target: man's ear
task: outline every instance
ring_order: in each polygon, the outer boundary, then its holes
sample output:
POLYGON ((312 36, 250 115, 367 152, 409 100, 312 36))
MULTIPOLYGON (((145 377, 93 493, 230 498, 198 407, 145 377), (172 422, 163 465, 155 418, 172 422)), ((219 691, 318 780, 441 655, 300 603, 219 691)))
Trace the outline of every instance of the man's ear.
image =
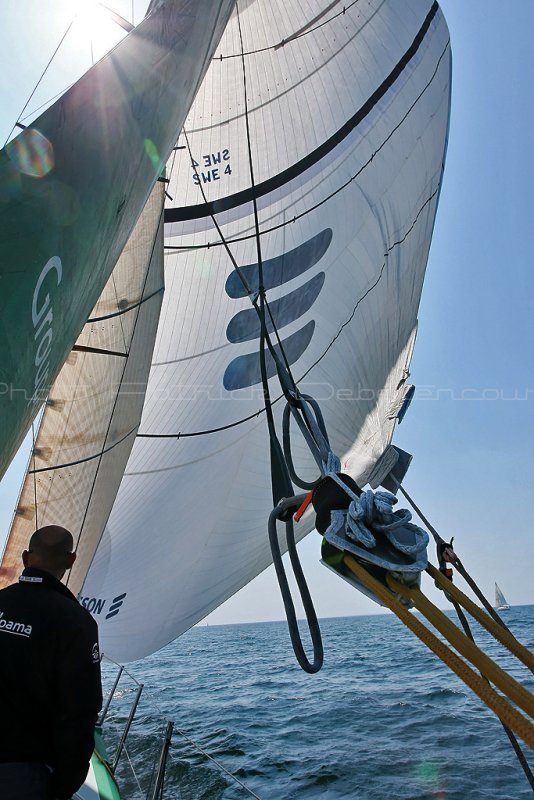
POLYGON ((27 550, 24 550, 22 554, 22 558, 23 564, 25 568, 28 567, 29 554, 27 550))
POLYGON ((68 568, 70 569, 73 565, 76 559, 77 553, 73 552, 68 554, 68 568))

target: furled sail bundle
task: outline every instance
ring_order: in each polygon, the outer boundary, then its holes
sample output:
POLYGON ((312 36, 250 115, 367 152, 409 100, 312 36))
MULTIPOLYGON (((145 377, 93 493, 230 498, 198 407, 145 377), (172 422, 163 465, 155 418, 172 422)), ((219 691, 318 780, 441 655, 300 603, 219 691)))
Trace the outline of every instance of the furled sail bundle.
MULTIPOLYGON (((251 301, 264 288, 270 311, 269 333, 302 392, 312 394, 321 406, 333 450, 341 457, 342 468, 360 484, 377 484, 391 465, 389 447, 394 427, 410 393, 406 380, 415 337, 417 313, 441 183, 450 101, 450 47, 447 27, 437 4, 429 0, 376 0, 347 3, 312 0, 241 0, 229 23, 168 165, 170 203, 165 214, 165 293, 141 426, 119 492, 80 595, 99 621, 103 651, 119 660, 132 660, 157 649, 193 625, 271 563, 265 523, 272 504, 268 439, 260 374, 260 328, 251 301), (258 285, 262 260, 263 287, 258 285)), ((297 438, 292 449, 297 472, 311 480, 317 472, 306 447, 297 438)), ((266 361, 276 424, 282 414, 281 390, 271 361, 266 361)), ((301 537, 311 530, 312 519, 305 516, 299 527, 301 537)))
POLYGON ((155 0, 146 19, 37 119, 0 152, 0 478, 7 467, 102 290, 169 155, 233 5, 232 0, 155 0))

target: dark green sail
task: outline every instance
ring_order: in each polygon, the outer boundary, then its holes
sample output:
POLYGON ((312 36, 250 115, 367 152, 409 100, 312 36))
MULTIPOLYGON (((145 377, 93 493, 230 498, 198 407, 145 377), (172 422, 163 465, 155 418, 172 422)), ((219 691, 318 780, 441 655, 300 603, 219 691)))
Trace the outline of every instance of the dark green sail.
POLYGON ((169 155, 231 11, 234 0, 161 0, 135 30, 89 71, 66 94, 0 152, 0 478, 7 467, 104 286, 158 176, 169 155))

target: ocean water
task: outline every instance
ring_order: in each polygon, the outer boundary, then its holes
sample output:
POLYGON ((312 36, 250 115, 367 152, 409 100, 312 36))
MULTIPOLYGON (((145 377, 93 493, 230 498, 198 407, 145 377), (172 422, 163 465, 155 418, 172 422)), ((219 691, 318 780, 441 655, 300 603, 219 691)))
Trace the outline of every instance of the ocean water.
MULTIPOLYGON (((154 656, 127 666, 132 676, 146 685, 117 774, 126 800, 140 800, 148 794, 166 717, 176 722, 163 797, 181 800, 244 800, 255 795, 263 800, 338 800, 343 797, 364 800, 522 800, 534 797, 498 719, 391 614, 321 620, 326 663, 317 675, 306 675, 295 662, 285 622, 196 627, 154 656), (234 780, 223 768, 248 787, 253 795, 234 780)), ((115 694, 104 733, 112 757, 135 691, 133 680, 124 675, 115 694)), ((478 643, 516 678, 534 691, 534 676, 474 623, 473 630, 478 643)), ((534 606, 522 606, 506 611, 506 621, 520 641, 534 650, 534 606)), ((104 682, 109 688, 114 669, 106 666, 104 682)), ((533 752, 524 746, 530 765, 534 770, 533 752)))

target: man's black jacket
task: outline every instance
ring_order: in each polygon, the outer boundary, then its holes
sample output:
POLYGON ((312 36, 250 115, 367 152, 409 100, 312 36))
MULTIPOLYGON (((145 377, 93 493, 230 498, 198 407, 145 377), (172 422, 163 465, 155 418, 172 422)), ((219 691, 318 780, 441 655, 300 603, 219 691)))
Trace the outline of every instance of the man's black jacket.
POLYGON ((48 573, 34 568, 26 568, 18 582, 0 591, 0 762, 34 761, 47 764, 54 769, 52 780, 53 795, 61 800, 68 798, 81 786, 87 774, 89 761, 94 745, 94 726, 102 701, 97 624, 62 583, 48 573))

